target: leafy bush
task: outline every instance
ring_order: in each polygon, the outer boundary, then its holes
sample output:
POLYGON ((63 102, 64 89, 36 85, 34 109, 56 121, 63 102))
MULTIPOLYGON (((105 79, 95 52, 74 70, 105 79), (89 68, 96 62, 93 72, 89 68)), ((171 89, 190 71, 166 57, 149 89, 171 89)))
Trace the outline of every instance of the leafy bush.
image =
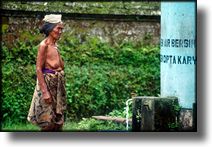
MULTIPOLYGON (((93 115, 104 115, 116 109, 119 110, 124 109, 125 105, 125 101, 131 97, 131 93, 135 93, 138 95, 143 95, 154 96, 159 94, 160 86, 160 72, 159 68, 160 64, 159 59, 159 47, 145 46, 141 46, 128 42, 124 42, 119 45, 112 45, 102 42, 96 38, 91 38, 87 37, 84 41, 80 41, 71 37, 66 37, 65 39, 61 40, 60 45, 61 54, 65 60, 66 84, 68 109, 65 117, 69 120, 80 119, 84 117, 89 117, 93 115)), ((17 121, 21 121, 25 122, 28 111, 34 90, 36 80, 35 67, 35 62, 37 51, 37 46, 30 42, 20 42, 12 48, 3 45, 2 66, 3 101, 2 106, 3 117, 4 121, 8 120, 16 122, 17 121)))

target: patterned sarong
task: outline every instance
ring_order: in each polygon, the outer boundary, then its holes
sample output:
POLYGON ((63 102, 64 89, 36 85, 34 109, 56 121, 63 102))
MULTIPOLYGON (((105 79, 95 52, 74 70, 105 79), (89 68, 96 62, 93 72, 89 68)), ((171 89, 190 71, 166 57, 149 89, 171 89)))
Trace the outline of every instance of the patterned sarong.
POLYGON ((27 119, 28 121, 41 127, 45 127, 51 125, 57 124, 59 125, 63 125, 64 121, 64 112, 66 108, 66 97, 65 84, 65 80, 64 71, 59 71, 61 72, 56 72, 55 74, 49 73, 44 73, 44 77, 46 84, 52 98, 52 102, 51 104, 47 104, 44 100, 42 96, 42 92, 41 92, 37 79, 37 82, 34 93, 27 119))

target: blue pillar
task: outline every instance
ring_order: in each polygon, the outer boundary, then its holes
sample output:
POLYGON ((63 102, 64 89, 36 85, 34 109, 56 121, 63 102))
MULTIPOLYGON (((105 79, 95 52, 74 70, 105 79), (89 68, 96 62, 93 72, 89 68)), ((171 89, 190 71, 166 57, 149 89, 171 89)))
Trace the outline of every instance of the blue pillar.
POLYGON ((196 92, 196 54, 195 50, 196 46, 195 44, 196 32, 195 20, 196 16, 196 6, 195 2, 161 2, 161 41, 160 39, 161 53, 160 57, 161 65, 161 97, 171 96, 175 96, 179 98, 180 105, 184 108, 192 108, 193 103, 195 102, 196 92))

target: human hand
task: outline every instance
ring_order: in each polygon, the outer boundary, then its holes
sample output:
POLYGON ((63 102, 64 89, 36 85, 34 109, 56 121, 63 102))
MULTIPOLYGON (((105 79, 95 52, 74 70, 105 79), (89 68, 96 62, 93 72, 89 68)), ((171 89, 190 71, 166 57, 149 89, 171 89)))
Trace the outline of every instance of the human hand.
POLYGON ((52 99, 50 93, 49 92, 45 92, 44 94, 43 92, 43 97, 44 101, 48 104, 51 104, 52 103, 52 99))

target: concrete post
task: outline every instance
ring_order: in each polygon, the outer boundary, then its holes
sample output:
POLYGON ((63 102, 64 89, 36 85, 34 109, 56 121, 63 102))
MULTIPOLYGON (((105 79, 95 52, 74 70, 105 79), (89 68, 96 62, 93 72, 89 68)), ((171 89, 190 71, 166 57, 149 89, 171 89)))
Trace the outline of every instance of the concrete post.
POLYGON ((160 42, 161 50, 160 60, 161 60, 161 97, 173 96, 178 97, 180 105, 184 108, 192 108, 193 104, 196 100, 195 99, 196 95, 195 90, 196 92, 196 80, 195 76, 196 60, 196 54, 195 50, 196 46, 195 44, 196 32, 195 20, 196 16, 196 12, 195 10, 196 6, 195 2, 161 2, 161 38, 160 42))
POLYGON ((161 41, 160 39, 161 52, 160 58, 161 64, 161 97, 173 96, 178 97, 180 106, 182 107, 180 115, 181 129, 184 130, 196 130, 196 122, 192 121, 196 119, 196 107, 192 109, 192 108, 196 103, 196 63, 196 29, 195 23, 196 13, 196 2, 161 2, 161 41))

